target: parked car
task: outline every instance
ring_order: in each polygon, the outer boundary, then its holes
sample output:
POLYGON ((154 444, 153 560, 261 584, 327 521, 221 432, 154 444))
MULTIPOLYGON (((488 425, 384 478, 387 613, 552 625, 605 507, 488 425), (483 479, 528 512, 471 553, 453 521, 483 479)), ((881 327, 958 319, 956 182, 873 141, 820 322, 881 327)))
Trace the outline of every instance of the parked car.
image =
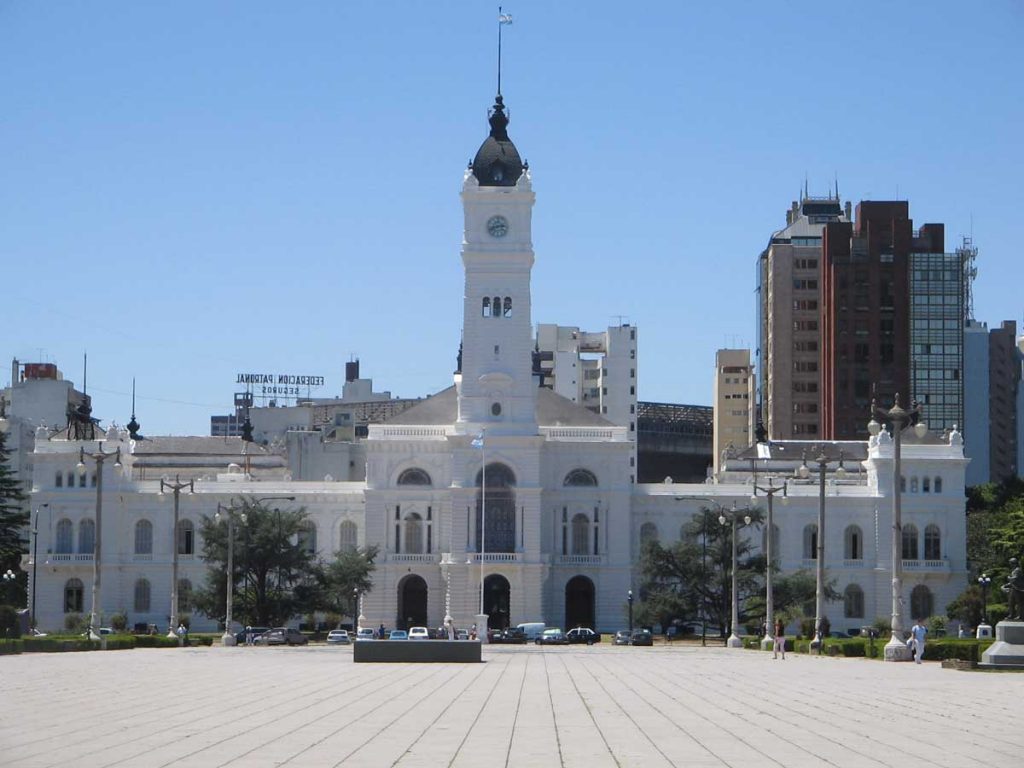
POLYGON ((350 644, 350 637, 347 630, 339 629, 334 629, 329 632, 326 641, 327 645, 343 645, 350 644))
POLYGON ((291 628, 279 627, 270 630, 264 633, 257 638, 255 642, 260 645, 304 645, 308 644, 308 638, 297 630, 291 628))
POLYGON ((503 630, 497 631, 490 637, 490 642, 496 644, 525 644, 527 641, 527 635, 520 629, 510 627, 503 630))
MULTIPOLYGON (((248 631, 251 633, 253 640, 271 629, 270 627, 249 627, 248 631)), ((235 634, 236 643, 240 645, 246 644, 247 640, 246 635, 247 631, 244 629, 235 634)))
POLYGON ((629 630, 619 630, 615 635, 613 641, 613 645, 630 645, 632 634, 629 630))
POLYGON ((395 629, 390 631, 388 635, 388 640, 396 640, 405 641, 409 639, 408 633, 405 630, 395 629))
POLYGON ((546 625, 542 622, 527 622, 518 624, 516 628, 524 633, 528 640, 535 641, 542 633, 546 629, 546 625))
POLYGON ((425 627, 411 627, 408 632, 408 640, 425 640, 429 639, 429 630, 425 627))
POLYGON ((560 628, 549 628, 544 630, 542 634, 534 642, 539 645, 565 645, 569 642, 560 628))
POLYGON ((359 641, 372 640, 376 639, 376 631, 372 628, 368 627, 364 627, 357 630, 356 640, 359 641))
POLYGON ((469 640, 469 634, 468 630, 464 629, 455 629, 455 640, 469 640))
POLYGON ((591 645, 601 642, 601 635, 590 628, 578 627, 566 632, 567 641, 571 644, 582 644, 591 645))
POLYGON ((638 629, 633 632, 630 644, 634 646, 653 646, 653 637, 651 632, 646 629, 638 629))

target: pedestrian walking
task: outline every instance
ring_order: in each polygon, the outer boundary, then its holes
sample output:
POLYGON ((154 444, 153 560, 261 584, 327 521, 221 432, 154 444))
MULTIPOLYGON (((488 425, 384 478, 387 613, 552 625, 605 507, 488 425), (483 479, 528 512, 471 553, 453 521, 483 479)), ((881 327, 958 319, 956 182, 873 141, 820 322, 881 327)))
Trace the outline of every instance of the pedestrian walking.
POLYGON ((246 646, 253 646, 253 634, 251 625, 247 625, 245 629, 245 642, 246 646))
POLYGON ((782 659, 785 660, 785 627, 784 623, 780 618, 775 621, 773 641, 773 659, 778 658, 778 654, 781 650, 782 659))
POLYGON ((918 619, 911 629, 911 635, 909 643, 914 653, 916 663, 919 664, 922 662, 925 645, 925 639, 927 632, 922 620, 918 619))

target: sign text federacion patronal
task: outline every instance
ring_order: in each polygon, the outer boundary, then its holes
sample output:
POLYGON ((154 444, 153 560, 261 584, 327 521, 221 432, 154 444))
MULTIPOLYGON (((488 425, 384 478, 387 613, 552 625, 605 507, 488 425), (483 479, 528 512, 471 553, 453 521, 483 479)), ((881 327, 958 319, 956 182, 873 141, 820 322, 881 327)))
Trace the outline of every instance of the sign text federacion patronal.
POLYGON ((278 374, 250 373, 237 373, 236 384, 318 387, 324 386, 325 380, 324 376, 310 375, 278 374))

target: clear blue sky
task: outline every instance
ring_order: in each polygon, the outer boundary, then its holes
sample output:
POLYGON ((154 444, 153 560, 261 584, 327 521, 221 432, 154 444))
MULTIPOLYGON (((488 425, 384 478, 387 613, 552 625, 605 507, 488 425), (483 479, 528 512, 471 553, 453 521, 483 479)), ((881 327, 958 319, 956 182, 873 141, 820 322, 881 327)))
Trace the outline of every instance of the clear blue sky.
MULTIPOLYGON (((345 361, 355 353, 376 388, 420 397, 450 385, 461 325, 460 186, 463 170, 487 133, 486 111, 495 93, 496 4, 477 2, 247 2, 108 3, 0 1, 0 257, 4 311, 0 343, 2 360, 52 361, 80 385, 82 352, 89 353, 89 390, 101 420, 128 421, 132 376, 138 379, 138 417, 146 434, 205 434, 211 413, 229 413, 236 371, 254 370, 325 375, 324 397, 340 392, 345 361)), ((1019 220, 1024 114, 1024 5, 1017 1, 911 3, 559 3, 532 1, 506 4, 516 22, 505 30, 503 91, 511 113, 510 135, 530 163, 537 197, 534 220, 533 320, 601 329, 622 319, 639 326, 639 396, 646 400, 710 404, 714 349, 755 343, 754 264, 807 175, 812 193, 826 193, 837 175, 844 200, 908 198, 915 223, 944 222, 950 251, 971 228, 980 251, 975 315, 992 324, 1024 313, 1019 220)))

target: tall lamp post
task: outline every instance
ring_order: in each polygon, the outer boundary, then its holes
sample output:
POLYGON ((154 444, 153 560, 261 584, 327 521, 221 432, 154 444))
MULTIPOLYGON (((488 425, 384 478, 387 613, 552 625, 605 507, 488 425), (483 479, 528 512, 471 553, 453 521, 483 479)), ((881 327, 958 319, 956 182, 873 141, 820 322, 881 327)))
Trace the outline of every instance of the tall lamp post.
POLYGON ((634 597, 633 590, 629 589, 627 593, 628 613, 628 623, 630 635, 632 635, 633 629, 633 605, 634 597))
POLYGON ((906 427, 913 424, 916 435, 921 438, 927 434, 927 425, 921 417, 923 409, 914 401, 910 410, 901 409, 897 392, 892 409, 886 410, 879 407, 872 400, 872 418, 868 425, 869 433, 875 438, 881 433, 881 426, 876 417, 888 420, 892 426, 894 445, 893 461, 892 560, 892 593, 891 638, 884 648, 884 661, 911 661, 911 653, 902 636, 902 618, 901 613, 902 591, 902 533, 901 510, 902 483, 901 466, 901 434, 906 427))
MULTIPOLYGON (((823 649, 824 590, 825 586, 825 553, 824 549, 825 535, 826 473, 831 459, 827 456, 824 446, 820 446, 819 455, 812 461, 818 465, 819 493, 819 502, 815 554, 816 559, 815 626, 815 636, 809 645, 820 653, 823 649)), ((803 479, 807 479, 810 475, 805 453, 797 474, 803 479)), ((837 478, 843 478, 846 472, 843 466, 843 452, 839 452, 839 467, 834 471, 837 478)))
POLYGON ((981 620, 978 629, 977 637, 991 636, 991 633, 987 618, 987 593, 991 583, 991 577, 984 573, 982 573, 977 580, 982 593, 982 600, 983 606, 981 620), (989 627, 989 631, 983 635, 980 631, 981 626, 989 627))
POLYGON ((773 477, 769 476, 769 486, 761 486, 754 482, 754 491, 751 497, 751 503, 757 505, 759 491, 767 497, 767 527, 765 552, 766 556, 766 572, 765 635, 761 642, 762 650, 767 650, 773 647, 774 641, 773 584, 773 568, 775 556, 773 538, 773 500, 776 493, 782 492, 784 505, 787 499, 787 482, 780 486, 775 486, 773 477))
POLYGON ((486 643, 489 618, 485 612, 485 566, 486 548, 485 544, 486 526, 486 466, 485 429, 471 442, 472 446, 481 449, 481 503, 480 526, 480 547, 479 551, 480 563, 480 589, 479 612, 477 619, 478 630, 477 635, 481 642, 486 643))
POLYGON ((48 508, 50 503, 43 503, 36 511, 33 520, 33 524, 31 532, 33 537, 33 549, 30 599, 30 624, 33 629, 37 626, 36 617, 37 567, 38 559, 39 513, 42 508, 48 508))
POLYGON ((164 479, 160 479, 159 494, 163 496, 165 489, 173 492, 172 562, 171 599, 168 638, 178 638, 176 631, 179 621, 178 611, 179 607, 178 582, 179 551, 178 538, 180 492, 187 488, 190 494, 194 493, 194 480, 184 483, 180 482, 180 476, 176 476, 173 483, 164 479))
POLYGON ((89 640, 101 640, 99 633, 99 616, 101 609, 101 564, 103 465, 107 458, 115 457, 114 468, 119 470, 122 466, 119 446, 114 452, 103 452, 101 440, 97 445, 96 451, 86 454, 84 447, 80 448, 80 460, 77 465, 77 469, 80 475, 84 474, 86 469, 85 459, 87 455, 96 463, 96 479, 95 526, 93 560, 93 576, 89 631, 89 640))
POLYGON ((734 502, 732 510, 720 509, 719 522, 722 526, 731 525, 731 604, 731 631, 725 645, 732 648, 742 648, 742 641, 737 633, 738 617, 738 589, 737 566, 737 532, 738 520, 742 518, 745 525, 749 525, 752 520, 749 510, 738 510, 734 502))
POLYGON ((233 555, 234 519, 236 512, 243 525, 247 523, 247 516, 245 510, 253 506, 269 500, 284 500, 293 501, 295 496, 269 496, 258 498, 249 502, 243 500, 240 506, 218 504, 214 520, 221 522, 222 516, 227 525, 226 601, 225 630, 221 638, 222 646, 232 646, 236 645, 236 639, 231 632, 234 584, 233 571, 233 555))

